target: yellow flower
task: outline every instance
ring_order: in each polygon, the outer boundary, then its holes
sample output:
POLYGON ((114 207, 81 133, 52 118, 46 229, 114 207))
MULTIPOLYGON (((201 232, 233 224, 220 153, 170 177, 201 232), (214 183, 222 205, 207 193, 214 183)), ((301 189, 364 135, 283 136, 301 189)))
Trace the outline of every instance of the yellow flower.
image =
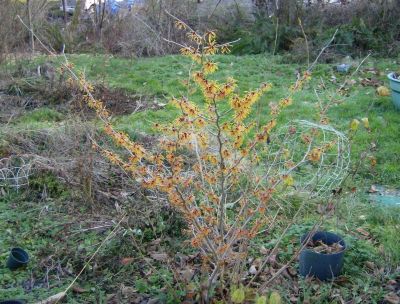
POLYGON ((204 47, 203 51, 205 55, 215 55, 217 53, 218 49, 215 45, 216 44, 211 44, 206 47, 204 47))
POLYGON ((194 31, 191 31, 186 34, 189 39, 194 42, 198 44, 201 44, 203 39, 201 39, 203 38, 194 31))
POLYGON ((213 31, 207 31, 205 35, 207 38, 209 44, 214 44, 216 39, 216 33, 213 31))
POLYGON ((192 47, 184 47, 180 49, 180 52, 182 55, 189 56, 195 53, 196 52, 194 48, 192 47))
POLYGON ((217 64, 211 61, 208 61, 204 63, 203 66, 205 74, 207 74, 214 73, 218 68, 217 64))
POLYGON ((294 185, 294 180, 292 176, 290 175, 285 175, 281 178, 283 178, 283 182, 285 186, 289 186, 289 187, 294 185))
POLYGON ((222 45, 220 48, 222 54, 227 54, 231 52, 230 47, 229 49, 229 45, 222 45))
POLYGON ((175 24, 176 28, 181 29, 179 30, 183 30, 187 28, 186 24, 183 22, 178 20, 174 22, 176 23, 175 24))
POLYGON ((225 158, 229 158, 231 155, 231 153, 226 149, 225 148, 222 152, 222 156, 225 158))

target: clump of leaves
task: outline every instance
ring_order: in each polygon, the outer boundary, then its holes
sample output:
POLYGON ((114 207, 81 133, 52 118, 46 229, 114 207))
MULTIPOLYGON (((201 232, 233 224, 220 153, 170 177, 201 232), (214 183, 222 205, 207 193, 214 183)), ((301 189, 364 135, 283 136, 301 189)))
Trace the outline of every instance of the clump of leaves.
POLYGON ((338 242, 330 244, 327 244, 322 241, 322 240, 312 241, 308 242, 306 248, 312 249, 314 251, 318 253, 329 254, 338 253, 344 250, 344 247, 338 242))

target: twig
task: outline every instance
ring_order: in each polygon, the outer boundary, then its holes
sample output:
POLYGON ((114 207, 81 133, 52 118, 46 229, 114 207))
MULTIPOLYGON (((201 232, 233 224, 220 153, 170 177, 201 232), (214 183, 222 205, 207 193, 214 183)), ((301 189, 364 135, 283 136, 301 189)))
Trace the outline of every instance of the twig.
MULTIPOLYGON (((93 254, 73 280, 68 287, 64 290, 64 294, 68 294, 67 293, 72 287, 83 272, 90 263, 92 261, 99 251, 114 234, 119 227, 123 220, 125 219, 126 215, 124 215, 114 228, 108 235, 101 243, 93 254)), ((58 303, 60 299, 59 299, 54 303, 56 304, 58 303)))
POLYGON ((275 54, 277 45, 278 35, 279 22, 279 18, 277 16, 276 21, 275 36, 274 46, 273 53, 273 57, 275 54))
POLYGON ((198 33, 186 23, 182 21, 182 20, 170 13, 168 12, 170 11, 165 10, 166 14, 173 18, 174 19, 185 24, 188 29, 193 32, 198 33))
POLYGON ((33 37, 35 37, 43 48, 50 54, 56 57, 55 50, 51 51, 39 38, 33 31, 22 19, 18 14, 17 17, 24 26, 25 27, 27 28, 30 33, 32 33, 33 37))
POLYGON ((336 35, 337 34, 339 29, 336 29, 333 35, 327 44, 323 47, 313 63, 309 66, 307 70, 310 71, 314 68, 315 65, 318 61, 320 57, 324 52, 330 45, 334 40, 336 35))
POLYGON ((302 22, 300 18, 298 18, 298 21, 304 37, 306 46, 307 54, 307 65, 310 66, 310 55, 308 41, 306 34, 303 27, 302 22))
POLYGON ((349 76, 345 78, 345 80, 339 88, 338 91, 341 91, 344 87, 346 84, 348 79, 353 77, 358 71, 364 62, 369 58, 372 53, 370 52, 360 63, 357 67, 355 71, 349 76))
POLYGON ((219 0, 215 6, 212 12, 208 17, 209 20, 214 14, 216 10, 222 1, 223 0, 219 0))
POLYGON ((186 49, 188 47, 184 45, 171 40, 165 39, 167 38, 162 37, 162 41, 163 40, 166 42, 174 44, 182 48, 186 49))

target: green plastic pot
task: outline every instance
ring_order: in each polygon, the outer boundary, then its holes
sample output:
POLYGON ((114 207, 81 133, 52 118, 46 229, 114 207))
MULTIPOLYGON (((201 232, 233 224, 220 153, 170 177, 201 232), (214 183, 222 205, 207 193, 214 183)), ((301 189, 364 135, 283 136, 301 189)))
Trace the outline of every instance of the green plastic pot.
POLYGON ((400 80, 395 78, 394 77, 395 72, 394 74, 393 72, 388 74, 388 77, 390 81, 390 86, 392 93, 392 97, 393 103, 396 109, 399 110, 400 110, 400 80))

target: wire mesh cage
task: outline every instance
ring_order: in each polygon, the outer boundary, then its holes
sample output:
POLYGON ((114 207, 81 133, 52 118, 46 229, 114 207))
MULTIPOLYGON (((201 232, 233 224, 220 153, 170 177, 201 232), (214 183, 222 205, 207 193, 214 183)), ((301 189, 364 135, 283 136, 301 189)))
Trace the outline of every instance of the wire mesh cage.
POLYGON ((6 158, 0 159, 0 186, 5 186, 12 187, 18 190, 20 188, 29 185, 29 177, 32 171, 32 162, 28 159, 22 157, 13 156, 6 158))
POLYGON ((322 197, 329 196, 342 182, 349 168, 350 160, 350 146, 348 138, 342 133, 328 125, 322 125, 303 120, 297 120, 289 123, 280 129, 275 135, 271 135, 270 143, 266 145, 265 161, 268 176, 281 176, 286 184, 293 187, 298 191, 308 192, 311 197, 322 197))

